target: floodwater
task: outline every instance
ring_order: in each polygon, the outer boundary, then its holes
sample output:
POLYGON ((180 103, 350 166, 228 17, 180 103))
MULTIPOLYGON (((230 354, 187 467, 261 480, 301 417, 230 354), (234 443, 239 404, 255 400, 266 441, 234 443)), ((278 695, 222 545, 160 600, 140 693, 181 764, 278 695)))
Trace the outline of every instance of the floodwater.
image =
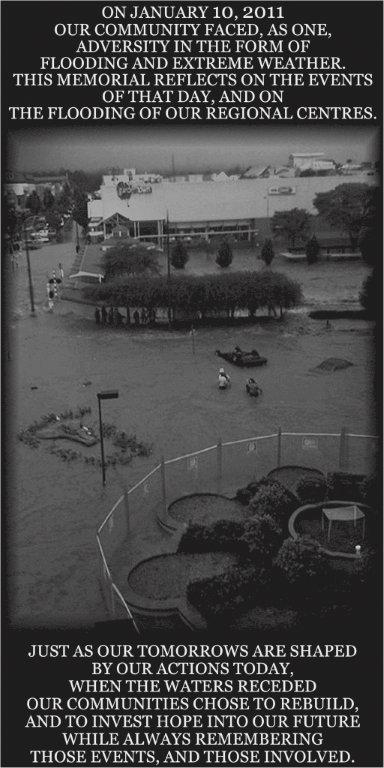
POLYGON ((301 314, 293 315, 284 325, 198 331, 194 356, 189 333, 160 331, 131 331, 95 328, 92 307, 58 300, 53 314, 46 312, 46 274, 62 262, 67 275, 75 257, 72 240, 59 245, 48 245, 31 254, 37 310, 35 318, 30 316, 26 269, 20 256, 20 268, 10 275, 10 283, 16 290, 9 326, 9 347, 11 358, 7 363, 9 430, 9 463, 12 468, 7 517, 11 616, 14 625, 63 627, 89 624, 108 618, 98 583, 99 566, 96 539, 96 530, 125 485, 133 485, 163 457, 169 458, 215 444, 219 437, 226 441, 270 433, 280 425, 286 430, 336 432, 345 424, 358 433, 372 433, 372 350, 369 324, 353 321, 338 321, 330 331, 301 314), (104 402, 104 419, 154 445, 150 458, 135 458, 128 467, 108 470, 106 486, 103 490, 98 469, 77 461, 68 464, 47 451, 44 444, 34 450, 17 440, 17 432, 45 414, 89 404, 93 410, 91 419, 97 421, 97 391, 114 388, 119 390, 119 399, 104 402), (256 403, 244 394, 245 372, 231 368, 232 388, 223 394, 218 391, 216 379, 219 362, 213 351, 231 348, 237 343, 245 349, 255 348, 268 358, 268 365, 256 373, 264 394, 256 403), (327 376, 311 375, 311 369, 329 356, 349 358, 354 366, 327 376))

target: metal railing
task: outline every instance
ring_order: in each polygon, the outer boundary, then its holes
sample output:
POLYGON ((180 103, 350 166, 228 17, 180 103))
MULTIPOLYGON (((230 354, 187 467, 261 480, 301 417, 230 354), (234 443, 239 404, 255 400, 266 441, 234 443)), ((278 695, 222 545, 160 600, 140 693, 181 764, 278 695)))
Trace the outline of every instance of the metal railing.
POLYGON ((219 440, 215 445, 166 460, 162 459, 158 465, 137 483, 122 494, 109 511, 97 531, 97 545, 100 558, 102 591, 110 616, 128 619, 137 633, 139 630, 131 609, 124 595, 123 581, 128 572, 129 564, 145 556, 148 535, 154 545, 162 535, 158 522, 159 516, 166 515, 171 503, 184 496, 199 493, 234 494, 236 490, 282 466, 303 466, 327 472, 336 470, 367 474, 374 470, 379 442, 378 437, 347 432, 345 428, 336 433, 309 433, 284 432, 279 428, 275 433, 226 442, 219 440))

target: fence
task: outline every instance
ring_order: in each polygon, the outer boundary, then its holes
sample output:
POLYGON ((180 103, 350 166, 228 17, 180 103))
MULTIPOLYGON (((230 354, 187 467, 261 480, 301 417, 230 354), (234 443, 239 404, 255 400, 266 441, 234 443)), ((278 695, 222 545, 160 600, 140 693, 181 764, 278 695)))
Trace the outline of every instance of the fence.
POLYGON ((129 564, 138 559, 148 545, 156 545, 163 534, 158 527, 158 515, 165 514, 171 503, 185 495, 196 493, 217 493, 227 495, 234 494, 237 489, 267 474, 276 467, 291 465, 315 468, 325 472, 337 470, 368 474, 375 469, 379 437, 349 433, 343 428, 339 433, 306 433, 284 432, 280 429, 273 434, 226 442, 219 441, 210 447, 168 460, 164 460, 119 498, 107 515, 97 531, 97 543, 100 557, 101 581, 105 601, 111 615, 116 618, 124 618, 131 621, 134 628, 138 633, 138 627, 131 610, 124 597, 124 577, 128 575, 129 564))

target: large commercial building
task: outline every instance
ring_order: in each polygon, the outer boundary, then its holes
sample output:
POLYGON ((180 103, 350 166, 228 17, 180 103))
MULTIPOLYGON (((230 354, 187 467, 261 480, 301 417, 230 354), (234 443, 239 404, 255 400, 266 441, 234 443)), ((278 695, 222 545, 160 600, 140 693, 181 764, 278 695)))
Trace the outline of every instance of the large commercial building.
POLYGON ((169 233, 171 237, 209 238, 216 235, 231 235, 239 239, 251 240, 256 231, 255 222, 257 207, 255 202, 253 185, 249 182, 236 182, 229 184, 218 184, 214 182, 173 182, 153 185, 151 194, 131 194, 126 200, 119 197, 116 187, 104 185, 100 188, 96 198, 88 203, 89 234, 93 242, 100 237, 109 238, 116 229, 124 228, 129 236, 146 240, 153 240, 161 245, 169 221, 169 233))
MULTIPOLYGON (((214 236, 231 235, 236 239, 251 240, 258 231, 260 224, 258 220, 272 217, 276 211, 283 211, 295 208, 303 208, 313 215, 317 212, 312 203, 318 192, 327 192, 344 181, 338 176, 294 178, 294 184, 272 184, 272 178, 244 179, 227 183, 208 181, 192 183, 188 182, 158 183, 151 185, 151 194, 134 192, 122 195, 117 185, 109 183, 103 185, 88 204, 89 234, 92 242, 111 237, 119 228, 131 237, 154 242, 161 246, 169 224, 170 237, 209 239, 214 236)), ((377 183, 375 177, 359 176, 348 178, 349 182, 377 183)))

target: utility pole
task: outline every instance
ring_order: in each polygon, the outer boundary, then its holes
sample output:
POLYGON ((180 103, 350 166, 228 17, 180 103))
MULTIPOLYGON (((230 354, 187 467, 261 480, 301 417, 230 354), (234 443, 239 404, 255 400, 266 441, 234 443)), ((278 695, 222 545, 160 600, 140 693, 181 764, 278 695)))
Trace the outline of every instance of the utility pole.
POLYGON ((171 281, 170 248, 169 218, 169 214, 167 209, 166 228, 167 232, 166 243, 167 265, 167 274, 168 296, 168 321, 170 327, 172 323, 171 296, 171 287, 170 283, 171 281))
POLYGON ((76 252, 78 255, 80 248, 79 235, 78 224, 76 220, 76 252))
POLYGON ((24 220, 23 230, 24 234, 24 240, 26 255, 28 275, 29 289, 31 310, 31 314, 35 316, 34 292, 32 278, 29 250, 28 245, 26 225, 26 221, 24 220))

